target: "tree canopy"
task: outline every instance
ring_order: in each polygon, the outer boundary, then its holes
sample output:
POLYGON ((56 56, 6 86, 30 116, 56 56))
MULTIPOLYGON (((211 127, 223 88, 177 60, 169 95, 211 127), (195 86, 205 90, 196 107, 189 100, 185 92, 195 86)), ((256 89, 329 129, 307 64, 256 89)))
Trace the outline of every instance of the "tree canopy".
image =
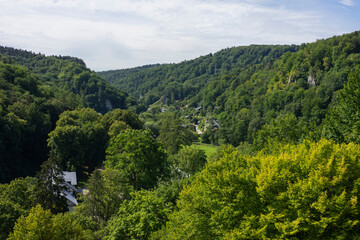
POLYGON ((67 239, 88 240, 93 239, 87 231, 83 229, 77 220, 72 219, 70 215, 66 214, 62 214, 54 215, 48 210, 42 209, 40 205, 38 205, 31 209, 29 215, 20 217, 17 221, 15 225, 14 230, 10 235, 8 239, 11 240, 20 240, 27 239, 32 240, 49 239, 58 240, 63 239, 67 239))
POLYGON ((359 205, 360 169, 359 124, 360 42, 359 31, 298 46, 265 46, 255 45, 225 49, 220 52, 177 64, 155 65, 106 73, 110 82, 127 90, 138 100, 111 86, 76 57, 47 56, 0 46, 0 181, 10 183, 0 185, 0 239, 216 239, 360 239, 359 205), (77 169, 79 188, 84 188, 74 211, 68 212, 64 201, 62 172, 77 169), (203 151, 190 146, 194 140, 221 145, 220 147, 196 143, 203 151), (15 178, 21 176, 33 176, 38 170, 37 178, 15 178), (221 149, 210 157, 210 150, 221 149))
POLYGON ((151 108, 158 106, 175 107, 182 116, 190 118, 192 123, 196 124, 203 118, 209 128, 206 132, 205 141, 219 144, 228 143, 236 146, 245 141, 252 143, 254 139, 254 135, 263 125, 268 124, 286 114, 292 114, 300 121, 310 125, 320 126, 327 113, 328 107, 336 104, 334 97, 336 92, 343 87, 347 81, 350 71, 360 64, 360 36, 358 31, 351 33, 337 36, 298 46, 293 45, 289 46, 279 45, 274 46, 256 45, 223 49, 219 52, 176 64, 169 64, 150 66, 140 68, 103 72, 99 73, 115 86, 125 90, 151 108), (210 119, 217 120, 216 131, 210 119))
POLYGON ((87 165, 91 172, 95 167, 101 165, 105 158, 105 151, 107 140, 107 132, 104 126, 100 123, 101 117, 97 112, 90 108, 78 109, 80 110, 67 111, 61 114, 54 130, 49 134, 48 145, 53 153, 59 160, 63 168, 64 169, 71 170, 72 168, 87 165))
POLYGON ((336 140, 338 142, 351 142, 360 143, 360 78, 360 69, 356 68, 349 74, 348 81, 345 85, 344 89, 340 90, 337 96, 337 103, 335 107, 329 112, 324 125, 325 131, 325 135, 329 138, 336 140))
POLYGON ((297 146, 287 145, 278 152, 268 155, 260 154, 254 157, 244 157, 237 151, 231 147, 225 148, 221 159, 208 164, 204 171, 193 182, 190 186, 184 188, 177 203, 179 210, 171 215, 162 239, 353 239, 359 237, 359 223, 358 218, 359 200, 359 191, 360 149, 358 145, 352 143, 339 145, 327 140, 322 140, 318 143, 305 142, 297 146))
POLYGON ((106 168, 113 168, 118 170, 125 174, 130 184, 137 190, 142 188, 146 189, 150 189, 154 187, 160 179, 162 179, 168 175, 168 163, 166 154, 162 147, 152 136, 150 131, 137 130, 129 129, 112 138, 106 151, 107 155, 106 160, 104 163, 106 168))
POLYGON ((191 131, 190 126, 186 125, 175 113, 165 113, 160 121, 159 137, 158 138, 165 148, 169 154, 175 154, 181 149, 182 145, 191 145, 192 141, 196 139, 195 134, 191 131))

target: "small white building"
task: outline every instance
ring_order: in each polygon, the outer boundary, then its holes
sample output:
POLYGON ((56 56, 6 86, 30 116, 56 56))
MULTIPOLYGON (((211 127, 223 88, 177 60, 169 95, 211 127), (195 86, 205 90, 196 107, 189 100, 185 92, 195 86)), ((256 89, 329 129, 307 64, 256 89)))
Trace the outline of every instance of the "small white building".
POLYGON ((63 196, 67 199, 67 203, 69 210, 72 210, 74 206, 76 206, 78 203, 76 199, 76 196, 78 192, 77 188, 75 187, 77 184, 77 179, 76 172, 70 172, 64 171, 63 174, 65 188, 62 193, 63 196))

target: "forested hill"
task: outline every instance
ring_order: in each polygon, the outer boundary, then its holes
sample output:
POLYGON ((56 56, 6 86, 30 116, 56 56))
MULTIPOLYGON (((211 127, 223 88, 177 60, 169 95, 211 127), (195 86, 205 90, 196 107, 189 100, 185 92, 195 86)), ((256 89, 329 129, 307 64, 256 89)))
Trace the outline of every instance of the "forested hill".
POLYGON ((46 56, 16 49, 4 47, 0 47, 0 182, 6 182, 20 176, 33 176, 43 162, 48 158, 49 150, 47 146, 48 135, 55 127, 61 113, 79 108, 89 107, 99 113, 104 113, 115 108, 139 110, 137 101, 124 92, 119 90, 112 86, 94 72, 87 68, 82 60, 71 57, 46 56))
POLYGON ((38 77, 41 82, 45 83, 51 87, 55 86, 78 95, 80 95, 82 104, 92 108, 99 112, 104 113, 112 109, 119 108, 125 109, 132 108, 136 112, 137 101, 126 93, 109 85, 105 80, 100 77, 94 72, 87 68, 83 60, 74 57, 64 56, 46 56, 42 54, 37 54, 27 51, 6 47, 0 46, 0 55, 1 55, 14 62, 27 68, 38 77))
POLYGON ((248 47, 235 47, 222 50, 214 54, 206 55, 190 61, 186 61, 176 64, 151 65, 130 69, 106 71, 97 73, 115 86, 127 92, 131 95, 138 98, 143 98, 144 104, 151 104, 163 97, 166 98, 166 102, 170 104, 177 100, 181 100, 187 97, 190 98, 197 94, 200 90, 213 82, 216 82, 220 76, 229 71, 243 69, 261 63, 266 64, 271 63, 272 60, 278 58, 285 52, 295 52, 300 48, 294 45, 290 46, 269 46, 253 45, 248 47))
POLYGON ((116 86, 139 98, 146 104, 150 105, 161 99, 162 103, 175 104, 185 110, 185 115, 198 114, 193 109, 201 105, 200 115, 219 120, 220 127, 211 141, 218 141, 230 143, 236 146, 243 141, 253 141, 254 134, 265 124, 270 124, 286 114, 294 115, 297 123, 320 125, 325 116, 337 90, 341 89, 346 81, 350 71, 360 64, 360 39, 359 32, 352 33, 337 36, 298 46, 261 46, 253 45, 245 47, 235 47, 189 61, 176 64, 163 65, 146 68, 135 71, 123 70, 98 73, 116 86))

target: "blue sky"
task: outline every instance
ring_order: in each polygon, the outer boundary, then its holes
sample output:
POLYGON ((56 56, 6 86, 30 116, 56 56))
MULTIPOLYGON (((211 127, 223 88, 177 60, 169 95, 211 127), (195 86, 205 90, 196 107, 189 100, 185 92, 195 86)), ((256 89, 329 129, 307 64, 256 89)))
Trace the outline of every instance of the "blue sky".
POLYGON ((222 0, 96 0, 0 0, 0 45, 40 52, 49 55, 69 55, 82 58, 91 69, 98 71, 102 70, 119 69, 157 63, 174 63, 215 52, 228 47, 255 44, 299 44, 333 36, 360 30, 360 0, 222 0))

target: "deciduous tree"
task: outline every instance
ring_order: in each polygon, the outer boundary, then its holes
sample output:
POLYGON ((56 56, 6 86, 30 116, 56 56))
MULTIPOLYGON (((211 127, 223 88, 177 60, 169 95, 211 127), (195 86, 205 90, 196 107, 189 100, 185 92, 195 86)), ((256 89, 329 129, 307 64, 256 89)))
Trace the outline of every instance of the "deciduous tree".
POLYGON ((92 239, 90 232, 82 229, 81 225, 68 214, 63 214, 53 215, 50 210, 46 210, 42 209, 40 205, 38 205, 31 209, 28 216, 21 216, 17 221, 15 225, 14 230, 10 235, 8 239, 11 240, 21 240, 25 239, 34 240, 49 239, 58 240, 67 239, 88 240, 92 239))
POLYGON ((159 180, 167 176, 168 172, 168 166, 166 154, 163 149, 160 143, 159 143, 154 139, 149 131, 137 130, 129 129, 112 138, 106 152, 107 154, 107 159, 104 163, 106 168, 113 168, 118 170, 125 175, 131 185, 136 189, 150 189, 154 187, 159 180))

